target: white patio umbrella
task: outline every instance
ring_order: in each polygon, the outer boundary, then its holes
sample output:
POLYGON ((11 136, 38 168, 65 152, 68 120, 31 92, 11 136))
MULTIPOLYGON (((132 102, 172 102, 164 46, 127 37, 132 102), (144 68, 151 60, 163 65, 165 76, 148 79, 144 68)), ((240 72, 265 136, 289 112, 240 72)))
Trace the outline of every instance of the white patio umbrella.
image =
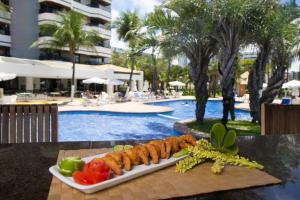
POLYGON ((107 80, 103 79, 97 77, 93 77, 88 79, 83 80, 83 83, 86 84, 104 84, 107 82, 105 81, 107 80))
POLYGON ((300 88, 300 81, 294 80, 288 82, 284 84, 283 84, 282 88, 286 89, 287 87, 287 89, 300 88))
POLYGON ((4 81, 11 80, 16 78, 16 74, 1 73, 0 74, 0 81, 4 81))
POLYGON ((173 81, 168 83, 170 84, 168 85, 172 86, 176 86, 181 87, 185 86, 185 83, 183 83, 179 81, 173 81))
POLYGON ((86 84, 95 84, 94 89, 96 93, 96 84, 104 84, 107 82, 105 81, 107 80, 103 79, 97 77, 93 77, 88 79, 83 80, 83 83, 86 84))
POLYGON ((115 79, 109 79, 111 80, 106 80, 105 84, 110 85, 123 85, 124 83, 125 82, 115 79))

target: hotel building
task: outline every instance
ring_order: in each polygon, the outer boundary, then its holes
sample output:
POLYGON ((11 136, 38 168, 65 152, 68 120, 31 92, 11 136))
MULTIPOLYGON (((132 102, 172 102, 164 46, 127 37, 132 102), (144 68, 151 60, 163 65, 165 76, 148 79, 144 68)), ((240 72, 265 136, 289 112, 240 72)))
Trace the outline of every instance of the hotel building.
MULTIPOLYGON (((70 88, 71 68, 71 60, 67 51, 50 51, 47 47, 39 48, 30 48, 33 42, 40 40, 48 40, 52 37, 48 35, 42 35, 39 30, 39 26, 44 23, 60 22, 57 12, 64 10, 73 10, 80 13, 85 16, 86 22, 84 29, 87 31, 96 30, 103 39, 103 41, 96 44, 96 50, 81 48, 77 51, 77 61, 76 76, 78 88, 83 87, 81 81, 83 79, 95 77, 110 79, 117 79, 125 81, 129 79, 130 70, 108 64, 111 62, 112 50, 110 46, 111 30, 105 25, 111 21, 111 0, 1 0, 11 8, 11 12, 0 11, 0 72, 13 73, 17 74, 17 79, 3 83, 1 83, 5 90, 15 92, 23 90, 30 91, 46 91, 67 90, 70 88)), ((133 78, 141 90, 143 83, 143 73, 135 70, 133 78)))

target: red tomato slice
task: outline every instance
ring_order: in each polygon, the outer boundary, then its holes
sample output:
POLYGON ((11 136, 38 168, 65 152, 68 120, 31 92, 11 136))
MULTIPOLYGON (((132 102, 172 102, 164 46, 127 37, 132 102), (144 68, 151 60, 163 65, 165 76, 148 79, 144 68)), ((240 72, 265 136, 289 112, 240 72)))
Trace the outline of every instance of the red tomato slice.
POLYGON ((91 180, 88 180, 88 176, 83 172, 77 171, 73 173, 73 178, 75 182, 83 185, 88 185, 93 184, 89 181, 91 180))
POLYGON ((85 173, 87 177, 88 182, 91 182, 93 184, 99 183, 104 181, 110 178, 110 174, 108 173, 91 172, 85 172, 85 173))
POLYGON ((86 165, 88 165, 88 169, 94 172, 110 172, 110 168, 106 165, 104 161, 100 160, 97 160, 95 159, 93 160, 86 165))
POLYGON ((85 185, 89 185, 94 184, 105 181, 106 180, 110 178, 111 173, 110 169, 102 160, 100 161, 94 161, 94 160, 90 162, 86 164, 85 164, 84 168, 82 172, 78 171, 73 174, 74 181, 77 183, 85 185))

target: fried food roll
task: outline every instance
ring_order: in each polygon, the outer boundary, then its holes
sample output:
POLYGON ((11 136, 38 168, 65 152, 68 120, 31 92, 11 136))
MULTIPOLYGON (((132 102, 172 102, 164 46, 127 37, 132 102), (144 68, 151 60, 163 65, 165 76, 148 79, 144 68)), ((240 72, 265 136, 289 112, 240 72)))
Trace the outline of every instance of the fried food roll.
POLYGON ((185 134, 187 135, 183 135, 179 137, 179 140, 184 141, 189 144, 195 146, 196 144, 196 139, 190 134, 185 134))
POLYGON ((126 171, 130 171, 132 169, 132 165, 130 157, 124 152, 121 152, 122 157, 123 165, 126 171))
POLYGON ((166 140, 170 142, 172 145, 172 149, 171 153, 173 154, 178 152, 179 150, 179 139, 177 137, 173 136, 166 139, 166 140))
POLYGON ((148 156, 146 156, 143 150, 140 150, 142 149, 138 146, 134 147, 137 153, 137 154, 142 162, 146 165, 149 165, 149 161, 148 156))
POLYGON ((162 158, 166 158, 166 152, 165 143, 163 141, 159 140, 154 140, 156 141, 151 141, 150 144, 152 144, 156 146, 156 148, 159 148, 160 152, 160 157, 162 158))
POLYGON ((138 145, 137 148, 138 148, 142 151, 143 151, 144 154, 148 157, 149 157, 149 152, 146 147, 145 147, 142 145, 138 145))
POLYGON ((111 169, 116 175, 122 175, 123 171, 122 173, 122 169, 115 159, 114 159, 110 157, 103 157, 105 158, 101 158, 111 169))
POLYGON ((166 157, 167 159, 170 158, 172 150, 172 143, 167 140, 165 140, 164 143, 165 143, 166 151, 166 157))
POLYGON ((122 169, 123 166, 122 157, 121 153, 117 152, 114 152, 106 154, 106 158, 107 157, 113 158, 116 162, 117 160, 117 162, 120 166, 122 169))
POLYGON ((146 147, 149 152, 151 158, 153 163, 156 164, 160 163, 159 162, 159 156, 157 150, 154 145, 150 144, 145 144, 144 146, 146 147))
POLYGON ((180 149, 184 149, 188 147, 189 146, 191 145, 185 142, 186 141, 181 141, 179 144, 180 149))
POLYGON ((140 163, 140 158, 137 153, 136 149, 133 148, 133 149, 126 150, 125 152, 129 157, 131 161, 132 164, 135 165, 139 165, 140 163))

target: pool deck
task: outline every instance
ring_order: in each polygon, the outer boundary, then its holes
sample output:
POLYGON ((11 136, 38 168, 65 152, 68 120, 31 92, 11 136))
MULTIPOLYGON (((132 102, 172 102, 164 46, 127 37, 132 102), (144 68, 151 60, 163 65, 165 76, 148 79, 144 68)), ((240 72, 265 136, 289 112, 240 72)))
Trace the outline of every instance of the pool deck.
POLYGON ((195 98, 191 97, 180 97, 182 98, 160 100, 145 102, 130 102, 120 103, 110 104, 99 106, 90 106, 74 105, 70 106, 70 105, 59 106, 59 110, 60 112, 69 111, 97 111, 108 112, 129 113, 161 113, 170 112, 174 110, 173 108, 162 106, 158 106, 148 105, 144 103, 161 102, 179 100, 191 100, 195 98))

